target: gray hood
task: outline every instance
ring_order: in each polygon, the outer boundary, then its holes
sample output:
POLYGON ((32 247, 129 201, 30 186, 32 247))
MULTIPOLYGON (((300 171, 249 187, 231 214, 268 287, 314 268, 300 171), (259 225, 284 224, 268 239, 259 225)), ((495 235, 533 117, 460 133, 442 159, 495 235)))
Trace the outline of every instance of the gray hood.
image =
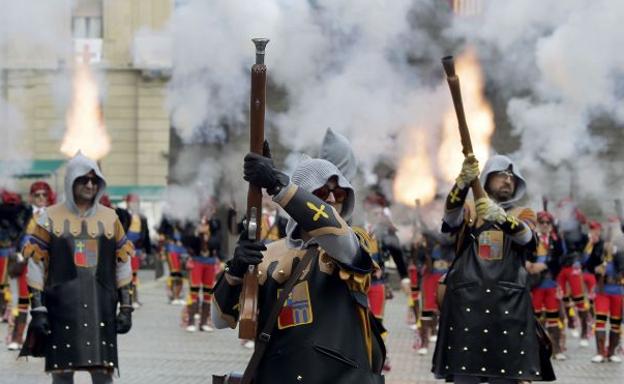
POLYGON ((503 155, 495 155, 490 157, 484 166, 480 177, 480 181, 485 189, 489 175, 493 173, 505 170, 510 170, 516 178, 516 187, 513 195, 511 199, 507 201, 498 203, 504 208, 508 209, 512 207, 514 203, 521 199, 526 194, 526 181, 520 172, 516 164, 509 158, 503 155))
POLYGON ((68 161, 66 171, 64 183, 65 189, 65 204, 70 210, 72 212, 78 215, 79 211, 75 203, 73 193, 73 184, 76 179, 92 171, 96 174, 99 179, 99 188, 94 201, 94 205, 84 214, 84 217, 92 216, 96 212, 98 203, 100 199, 105 192, 106 186, 106 182, 104 177, 95 161, 86 157, 79 151, 73 158, 68 161))
MULTIPOLYGON (((291 182, 306 191, 311 192, 323 186, 331 177, 336 176, 338 186, 348 191, 347 197, 343 204, 342 211, 340 214, 343 219, 348 222, 353 213, 355 201, 355 193, 353 187, 347 179, 333 163, 323 159, 315 159, 305 156, 298 164, 291 178, 291 182)), ((297 224, 291 217, 286 225, 286 231, 289 239, 292 239, 292 235, 296 228, 297 224)))
POLYGON ((320 158, 328 161, 334 164, 348 180, 352 180, 356 173, 357 169, 357 162, 349 141, 346 137, 328 128, 323 139, 320 151, 320 158))

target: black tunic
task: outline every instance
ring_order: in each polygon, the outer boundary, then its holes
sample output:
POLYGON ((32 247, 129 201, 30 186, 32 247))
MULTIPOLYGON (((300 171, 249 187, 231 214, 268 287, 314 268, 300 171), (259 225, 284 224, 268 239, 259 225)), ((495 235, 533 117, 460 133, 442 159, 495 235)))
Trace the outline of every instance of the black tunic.
MULTIPOLYGON (((533 312, 527 278, 524 253, 531 250, 515 243, 499 229, 492 227, 487 231, 479 231, 474 231, 475 237, 466 232, 464 245, 460 250, 460 254, 446 277, 447 288, 441 310, 438 338, 433 359, 433 371, 437 377, 452 382, 454 375, 463 375, 537 381, 551 381, 555 379, 549 360, 546 365, 540 360, 539 347, 536 331, 536 320, 533 312)), ((467 226, 466 231, 473 231, 467 226)))
POLYGON ((116 277, 116 246, 114 238, 98 237, 92 238, 84 233, 76 237, 70 236, 51 236, 49 269, 43 296, 44 304, 48 309, 51 332, 46 341, 46 371, 65 369, 81 369, 99 367, 113 368, 118 366, 116 326, 115 322, 117 302, 116 277), (77 267, 74 260, 76 239, 83 239, 97 242, 98 254, 97 265, 90 267, 77 267))

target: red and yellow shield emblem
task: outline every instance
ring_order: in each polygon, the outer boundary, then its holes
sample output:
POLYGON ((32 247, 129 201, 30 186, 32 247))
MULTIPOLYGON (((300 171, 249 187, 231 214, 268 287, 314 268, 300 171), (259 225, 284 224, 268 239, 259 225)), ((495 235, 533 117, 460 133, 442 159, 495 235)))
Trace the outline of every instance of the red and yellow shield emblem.
MULTIPOLYGON (((307 280, 299 283, 295 286, 285 302, 278 318, 278 329, 282 329, 313 323, 313 315, 307 280)), ((280 290, 278 290, 277 294, 279 297, 280 290)))

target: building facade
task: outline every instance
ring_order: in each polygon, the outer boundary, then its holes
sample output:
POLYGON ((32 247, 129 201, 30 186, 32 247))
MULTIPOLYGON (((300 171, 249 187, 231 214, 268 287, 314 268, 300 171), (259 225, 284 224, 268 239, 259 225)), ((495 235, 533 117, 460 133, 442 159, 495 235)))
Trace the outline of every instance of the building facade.
MULTIPOLYGON (((19 2, 2 2, 7 9, 0 10, 0 24, 5 24, 4 31, 0 30, 0 67, 1 71, 0 90, 3 99, 22 114, 23 128, 19 142, 20 150, 34 160, 50 160, 67 158, 59 151, 65 130, 67 106, 71 100, 71 69, 73 61, 86 50, 98 82, 103 121, 111 138, 111 151, 100 162, 110 186, 158 188, 167 184, 170 135, 170 119, 165 103, 165 89, 171 69, 170 42, 167 37, 141 31, 159 31, 165 26, 173 10, 173 0, 58 0, 47 2, 24 0, 19 2), (32 23, 23 28, 17 23, 32 23)), ((56 177, 62 180, 62 167, 56 177)))

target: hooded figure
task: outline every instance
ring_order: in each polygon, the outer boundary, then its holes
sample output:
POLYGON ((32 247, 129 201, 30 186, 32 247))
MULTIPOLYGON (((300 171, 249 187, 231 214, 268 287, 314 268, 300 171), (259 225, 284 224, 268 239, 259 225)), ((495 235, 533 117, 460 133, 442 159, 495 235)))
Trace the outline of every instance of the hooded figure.
POLYGON ((287 238, 264 245, 241 238, 232 259, 215 287, 215 300, 213 320, 217 328, 236 327, 242 278, 249 265, 258 264, 259 286, 258 304, 259 312, 258 331, 263 329, 280 290, 289 279, 292 272, 308 251, 313 252, 311 262, 299 277, 274 326, 269 340, 258 339, 255 344, 266 342, 264 355, 255 373, 254 384, 303 381, 307 383, 383 383, 381 371, 385 354, 380 328, 368 309, 367 294, 373 265, 369 251, 370 238, 354 233, 347 222, 353 211, 355 196, 352 186, 334 164, 324 159, 303 159, 290 179, 274 167, 271 160, 255 154, 248 154, 245 160, 245 179, 254 185, 264 188, 291 217, 287 226, 287 238))
POLYGON ((554 377, 548 348, 539 343, 538 336, 542 330, 533 312, 525 265, 526 256, 535 252, 535 236, 532 230, 536 215, 531 210, 512 206, 526 191, 526 184, 514 163, 506 156, 495 156, 486 163, 482 177, 488 197, 478 199, 475 203, 464 204, 471 183, 479 174, 478 161, 470 154, 464 162, 461 172, 447 199, 442 232, 455 236, 456 256, 445 278, 446 292, 441 306, 438 339, 434 353, 432 370, 438 378, 459 383, 477 383, 494 378, 513 383, 524 381, 554 381, 554 377))
POLYGON ((512 160, 506 156, 502 155, 495 155, 490 157, 484 166, 479 179, 489 195, 488 186, 488 179, 495 173, 503 171, 510 171, 513 175, 515 177, 516 183, 515 189, 511 198, 504 201, 500 201, 497 203, 505 209, 508 209, 514 206, 519 200, 523 198, 526 193, 526 181, 515 164, 514 164, 512 160))
POLYGON ((328 128, 323 139, 320 151, 320 158, 333 163, 348 180, 353 180, 357 171, 357 162, 350 143, 346 137, 328 128))
POLYGON ((114 210, 97 203, 105 192, 106 182, 96 163, 79 153, 68 162, 65 180, 65 201, 48 208, 40 217, 32 233, 28 234, 22 253, 29 259, 27 279, 31 291, 32 319, 20 356, 46 357, 45 371, 52 372, 53 383, 72 382, 73 370, 89 370, 95 383, 112 383, 112 371, 118 367, 117 350, 117 333, 126 333, 130 330, 132 307, 130 297, 132 243, 127 238, 114 210), (119 313, 116 317, 118 302, 120 306, 119 313))

